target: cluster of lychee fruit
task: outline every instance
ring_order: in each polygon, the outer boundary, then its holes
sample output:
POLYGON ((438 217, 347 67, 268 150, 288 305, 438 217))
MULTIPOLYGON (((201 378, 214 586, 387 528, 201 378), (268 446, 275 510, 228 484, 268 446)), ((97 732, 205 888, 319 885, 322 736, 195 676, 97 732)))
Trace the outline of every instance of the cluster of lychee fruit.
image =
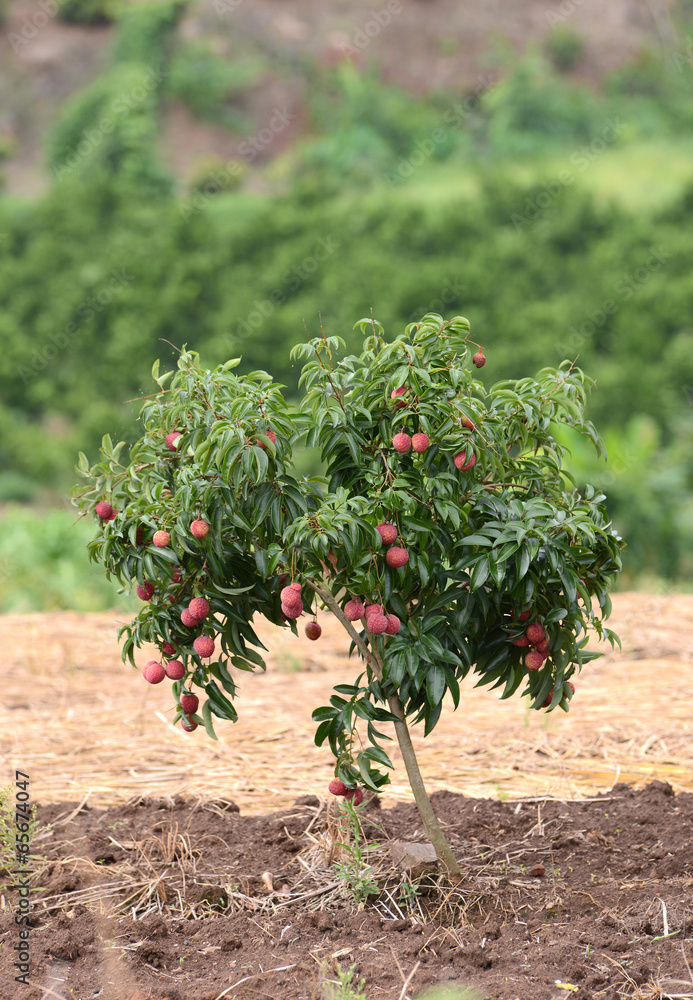
MULTIPOLYGON (((392 441, 393 448, 400 454, 405 454, 412 450, 416 453, 421 454, 427 450, 430 444, 429 436, 419 431, 410 436, 407 432, 403 430, 394 435, 392 441)), ((457 453, 453 459, 456 469, 463 471, 469 471, 476 464, 476 456, 471 446, 461 452, 457 453)), ((475 423, 465 415, 462 419, 462 426, 471 431, 475 430, 475 423)), ((404 394, 408 387, 401 386, 391 391, 391 398, 396 398, 404 394)), ((480 352, 474 356, 474 362, 477 367, 482 367, 486 359, 480 352), (480 359, 479 364, 476 359, 480 359)), ((394 408, 398 409, 406 405, 406 403, 399 401, 394 408)))
POLYGON ((350 622, 363 620, 368 631, 373 635, 395 635, 400 631, 401 621, 397 615, 389 613, 379 604, 374 603, 365 605, 358 599, 351 598, 344 607, 344 615, 350 622))
POLYGON ((355 807, 363 801, 364 795, 362 788, 358 787, 350 788, 344 784, 341 780, 335 778, 329 784, 328 789, 334 796, 343 796, 346 801, 352 802, 355 807))
MULTIPOLYGON (((523 635, 511 641, 513 645, 520 647, 530 647, 523 660, 525 667, 529 670, 539 670, 549 655, 549 641, 544 627, 538 622, 533 622, 525 628, 523 635)), ((519 621, 524 622, 531 616, 531 610, 525 610, 519 616, 519 621)))
POLYGON ((390 523, 385 522, 377 525, 376 528, 382 539, 383 545, 388 546, 386 557, 386 563, 393 568, 401 568, 409 561, 409 555, 407 550, 402 547, 393 544, 396 540, 398 536, 398 530, 396 526, 390 523))
MULTIPOLYGON (((301 584, 296 581, 294 581, 280 591, 282 613, 286 619, 297 619, 304 612, 304 606, 301 594, 301 584)), ((304 631, 307 638, 314 641, 321 637, 322 631, 321 627, 317 621, 314 620, 306 624, 304 631)))
MULTIPOLYGON (((185 676, 186 672, 183 662, 172 657, 164 664, 154 660, 149 661, 142 670, 145 680, 152 684, 159 684, 167 677, 174 681, 179 681, 185 676)), ((199 708, 199 700, 198 696, 188 691, 183 691, 179 698, 179 704, 184 713, 180 726, 187 732, 193 732, 198 726, 193 717, 199 708)), ((175 657, 176 651, 174 646, 167 641, 161 646, 163 656, 175 657)))

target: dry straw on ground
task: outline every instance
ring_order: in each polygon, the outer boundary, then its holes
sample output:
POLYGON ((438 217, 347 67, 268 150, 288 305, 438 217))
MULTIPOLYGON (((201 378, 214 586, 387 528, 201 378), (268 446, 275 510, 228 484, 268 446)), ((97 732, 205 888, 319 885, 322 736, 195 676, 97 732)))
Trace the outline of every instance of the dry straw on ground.
MULTIPOLYGON (((173 701, 167 682, 152 688, 136 671, 120 662, 115 615, 56 614, 4 616, 2 634, 3 692, 6 720, 0 739, 0 761, 7 781, 17 767, 31 775, 33 798, 44 803, 87 799, 92 806, 115 804, 138 794, 231 797, 247 814, 287 807, 296 796, 308 793, 324 794, 334 766, 328 750, 313 745, 312 708, 327 702, 333 685, 354 678, 360 667, 346 658, 348 644, 338 623, 322 614, 323 637, 316 643, 261 622, 257 630, 269 649, 267 674, 239 674, 238 724, 218 723, 219 742, 213 744, 200 729, 190 736, 170 724, 173 701)), ((612 627, 622 635, 623 648, 585 666, 569 715, 531 711, 520 697, 501 703, 496 694, 466 681, 457 713, 450 706, 427 741, 417 734, 416 745, 429 791, 446 789, 474 796, 583 798, 608 789, 618 780, 640 786, 655 778, 669 782, 675 790, 693 791, 693 720, 690 676, 693 639, 693 595, 615 594, 612 627)), ((383 804, 412 798, 401 761, 393 743, 394 777, 383 804)), ((141 664, 151 657, 153 649, 140 652, 141 664)))

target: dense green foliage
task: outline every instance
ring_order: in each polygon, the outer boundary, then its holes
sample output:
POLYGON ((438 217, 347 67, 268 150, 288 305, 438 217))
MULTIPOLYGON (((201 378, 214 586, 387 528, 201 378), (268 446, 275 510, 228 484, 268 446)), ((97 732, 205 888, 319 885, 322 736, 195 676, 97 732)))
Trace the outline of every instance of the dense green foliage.
MULTIPOLYGON (((67 102, 47 145, 54 186, 46 196, 30 203, 0 197, 0 500, 24 500, 69 484, 74 453, 96 447, 104 429, 131 440, 136 432, 128 399, 143 394, 152 362, 188 342, 212 365, 241 353, 243 372, 268 366, 294 393, 297 379, 288 351, 304 329, 341 335, 355 349, 351 318, 373 311, 389 329, 431 310, 452 316, 463 304, 497 366, 485 379, 574 358, 597 383, 588 412, 605 430, 610 452, 625 466, 609 494, 610 512, 631 542, 625 563, 632 575, 641 571, 682 578, 693 569, 692 531, 687 507, 666 497, 687 495, 693 485, 689 427, 693 392, 693 242, 693 188, 664 210, 636 213, 605 204, 588 193, 594 165, 638 137, 687 134, 693 121, 686 42, 670 72, 649 52, 608 80, 601 96, 557 75, 539 57, 526 58, 500 78, 490 74, 471 94, 438 94, 417 102, 372 72, 359 75, 348 62, 334 68, 303 67, 311 87, 310 136, 280 162, 286 189, 257 197, 241 187, 255 161, 203 163, 189 185, 177 184, 158 155, 157 140, 166 100, 183 100, 201 116, 238 126, 236 97, 255 79, 259 64, 252 53, 229 64, 176 33, 182 1, 124 6, 109 65, 85 91, 67 102), (646 462, 657 474, 639 494, 648 517, 635 516, 630 494, 643 458, 624 437, 624 427, 644 427, 650 419, 655 447, 646 462), (474 197, 455 189, 449 197, 430 197, 424 178, 443 162, 471 178, 474 197), (523 184, 521 168, 551 150, 557 155, 544 179, 523 184)), ((557 66, 578 57, 575 39, 555 33, 547 49, 557 66)), ((577 455, 575 468, 593 481, 601 474, 594 458, 577 455)))
POLYGON ((266 372, 235 375, 236 359, 209 372, 194 353, 182 352, 175 371, 153 373, 160 391, 141 407, 144 434, 130 450, 105 436, 98 463, 81 454, 75 503, 99 524, 89 555, 124 585, 139 585, 144 607, 124 632, 123 656, 135 664, 134 651, 149 642, 186 669, 173 685, 177 721, 186 715, 182 692, 199 688, 208 697, 193 720, 214 736, 213 717, 236 721, 236 684, 230 669, 250 670, 264 666, 252 620, 256 614, 296 629, 295 618, 357 597, 394 613, 397 630, 387 637, 366 619, 355 644, 366 670, 353 685, 339 685, 330 705, 316 711, 317 742, 330 741, 342 781, 380 787, 388 778, 374 764, 392 767, 373 724, 394 718, 386 707, 396 695, 407 716, 433 730, 448 690, 457 706, 460 681, 471 673, 509 697, 523 686, 533 708, 568 706, 571 676, 597 654, 586 649, 588 628, 614 642, 603 623, 611 609, 607 588, 620 571, 622 542, 610 526, 601 494, 588 486, 582 496, 562 470, 563 449, 553 435, 561 424, 579 432, 599 450, 602 443, 583 410, 590 379, 569 363, 543 369, 533 378, 499 381, 487 389, 474 375, 468 320, 429 314, 388 343, 378 322, 365 319, 356 324, 364 340, 362 354, 337 358, 341 338, 316 338, 292 351, 295 360, 304 360, 300 401, 292 407, 266 372), (292 466, 293 445, 319 446, 326 467, 325 478, 295 477, 292 466), (402 431, 426 435, 425 445, 414 452, 397 444, 402 431), (300 612, 284 605, 289 579, 302 588, 300 612), (200 620, 184 621, 192 600, 208 602, 200 620), (368 745, 364 750, 354 733, 356 718, 365 721, 368 745), (394 529, 398 546, 380 536, 382 521, 394 529), (190 529, 200 518, 210 529, 202 540, 190 529), (207 653, 197 646, 203 636, 214 641, 207 653), (542 654, 527 648, 546 637, 542 654))

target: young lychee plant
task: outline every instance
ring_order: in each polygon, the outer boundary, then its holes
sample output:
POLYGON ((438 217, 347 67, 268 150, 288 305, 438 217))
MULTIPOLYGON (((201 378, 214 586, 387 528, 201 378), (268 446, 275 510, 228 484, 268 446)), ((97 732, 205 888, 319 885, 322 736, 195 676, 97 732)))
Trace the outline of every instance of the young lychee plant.
MULTIPOLYGON (((471 356, 469 321, 428 314, 388 341, 374 318, 359 321, 364 347, 358 356, 340 357, 340 340, 328 333, 297 346, 291 360, 304 363, 298 398, 289 404, 268 373, 237 374, 235 360, 208 371, 194 352, 183 349, 163 390, 145 397, 142 407, 143 435, 129 451, 104 437, 100 460, 92 467, 80 456, 77 504, 97 525, 88 553, 125 587, 136 585, 145 604, 124 631, 123 655, 134 663, 135 650, 170 640, 176 656, 167 662, 182 727, 201 721, 211 737, 221 720, 236 721, 236 669, 256 669, 264 663, 254 623, 262 619, 298 633, 297 620, 305 609, 308 635, 313 617, 327 608, 343 628, 360 663, 354 685, 342 683, 327 704, 315 710, 316 743, 330 746, 342 784, 356 801, 362 786, 376 792, 386 784, 391 763, 379 734, 384 722, 392 723, 424 827, 448 873, 460 871, 437 821, 418 768, 408 727, 421 721, 428 735, 438 722, 447 691, 454 694, 464 678, 498 689, 506 698, 519 690, 539 710, 553 686, 556 705, 567 709, 572 691, 566 680, 596 655, 585 647, 587 630, 615 642, 604 622, 609 612, 608 586, 620 569, 622 543, 611 527, 602 499, 592 488, 572 489, 562 469, 561 427, 601 444, 584 411, 590 380, 570 361, 533 376, 484 386, 476 375, 484 352, 471 356), (320 452, 324 476, 300 476, 292 464, 292 451, 307 446, 320 452), (136 545, 136 530, 165 525, 175 546, 136 545), (206 695, 198 713, 187 714, 180 701, 184 682, 206 695), (119 511, 116 529, 95 511, 102 501, 119 511), (204 620, 190 613, 198 599, 211 606, 204 620)), ((144 668, 156 683, 167 668, 157 664, 144 668)))

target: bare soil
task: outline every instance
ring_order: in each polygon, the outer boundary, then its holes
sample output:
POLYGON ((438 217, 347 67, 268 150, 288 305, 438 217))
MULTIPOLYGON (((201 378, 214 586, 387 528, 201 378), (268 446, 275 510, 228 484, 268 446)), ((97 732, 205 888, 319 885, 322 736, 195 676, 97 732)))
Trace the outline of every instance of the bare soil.
POLYGON ((354 965, 368 999, 411 1000, 441 981, 474 987, 487 1000, 557 1000, 562 997, 650 1000, 693 995, 691 917, 693 894, 693 727, 690 696, 693 596, 615 594, 612 624, 625 647, 587 665, 568 714, 529 712, 520 697, 499 703, 495 693, 464 683, 459 711, 448 707, 431 738, 414 733, 422 771, 465 877, 458 887, 433 872, 414 894, 388 854, 390 840, 423 841, 423 832, 396 752, 393 782, 380 804, 364 803, 361 854, 377 887, 361 907, 334 864, 349 862, 355 844, 325 787, 333 771, 330 753, 312 744, 311 710, 357 671, 337 623, 325 614, 320 643, 259 623, 259 631, 268 648, 266 674, 242 676, 238 724, 220 727, 218 744, 199 731, 187 736, 169 722, 174 704, 165 684, 153 688, 119 660, 115 616, 68 613, 3 617, 0 639, 5 724, 0 730, 1 784, 11 780, 16 767, 31 774, 31 798, 40 804, 33 852, 46 858, 33 865, 30 987, 14 983, 17 894, 0 868, 0 998, 35 1000, 189 1000, 329 998, 329 979, 354 965))
POLYGON ((572 995, 579 998, 691 996, 693 984, 685 962, 693 963, 692 911, 693 861, 693 797, 657 780, 638 792, 620 782, 607 794, 576 803, 536 799, 505 803, 439 791, 432 800, 466 876, 460 886, 450 887, 437 875, 413 897, 407 895, 382 846, 390 839, 422 840, 416 808, 409 804, 362 812, 365 837, 381 846, 365 853, 379 890, 360 909, 320 851, 335 833, 334 805, 309 796, 274 814, 244 817, 230 801, 143 798, 101 811, 71 802, 40 807, 39 820, 51 828, 34 845, 48 856, 48 865, 36 876, 30 942, 32 987, 13 985, 13 947, 18 933, 10 911, 0 918, 0 988, 3 997, 125 1000, 220 1000, 228 998, 322 998, 323 979, 354 965, 369 998, 414 998, 436 983, 476 987, 481 997, 509 1000, 544 1000, 572 995))

